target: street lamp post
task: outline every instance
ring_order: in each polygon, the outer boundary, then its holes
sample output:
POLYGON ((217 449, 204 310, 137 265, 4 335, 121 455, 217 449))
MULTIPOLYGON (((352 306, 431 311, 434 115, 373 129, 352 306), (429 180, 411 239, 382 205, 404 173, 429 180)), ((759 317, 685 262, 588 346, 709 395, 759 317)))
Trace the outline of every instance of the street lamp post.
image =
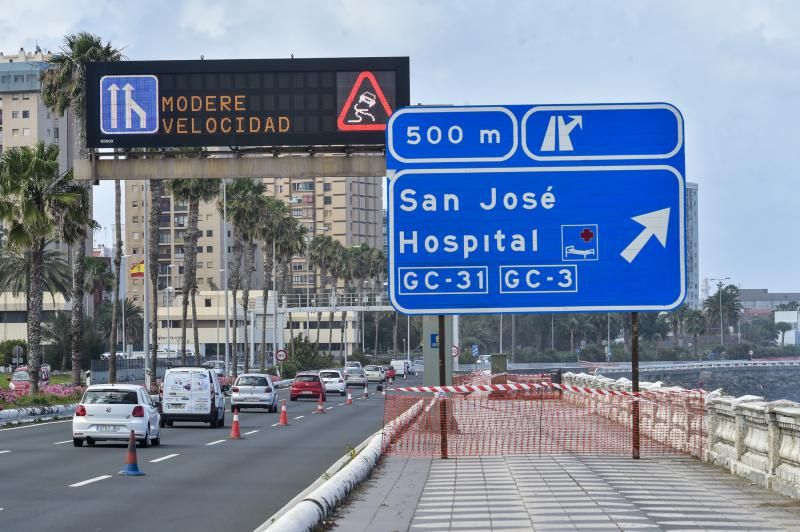
POLYGON ((168 329, 167 344, 167 350, 168 354, 171 346, 171 298, 172 300, 171 292, 174 292, 174 289, 172 281, 172 275, 173 265, 169 264, 167 267, 167 281, 166 294, 167 298, 166 302, 167 306, 168 329))
POLYGON ((720 345, 724 345, 724 337, 723 316, 722 299, 722 295, 723 281, 730 280, 730 277, 723 278, 713 278, 709 280, 718 282, 719 306, 720 333, 720 345))

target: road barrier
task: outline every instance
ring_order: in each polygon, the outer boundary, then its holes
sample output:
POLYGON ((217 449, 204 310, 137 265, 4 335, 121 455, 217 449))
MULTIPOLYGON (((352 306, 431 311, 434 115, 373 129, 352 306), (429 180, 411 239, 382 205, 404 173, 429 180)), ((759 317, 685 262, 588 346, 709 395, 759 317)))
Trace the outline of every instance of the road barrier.
POLYGON ((641 455, 700 455, 705 440, 704 393, 699 391, 675 390, 646 390, 638 395, 621 388, 590 387, 575 379, 562 385, 540 375, 514 376, 492 376, 493 384, 465 384, 454 386, 401 387, 390 390, 385 403, 384 419, 392 419, 421 399, 431 400, 421 416, 389 447, 388 453, 404 456, 438 457, 499 456, 523 454, 631 455, 634 402, 640 405, 641 455), (447 437, 442 439, 443 426, 447 437))
POLYGON ((136 444, 135 433, 132 429, 130 432, 126 456, 126 460, 125 465, 122 470, 118 472, 118 475, 131 476, 143 476, 146 474, 139 470, 136 449, 136 444))

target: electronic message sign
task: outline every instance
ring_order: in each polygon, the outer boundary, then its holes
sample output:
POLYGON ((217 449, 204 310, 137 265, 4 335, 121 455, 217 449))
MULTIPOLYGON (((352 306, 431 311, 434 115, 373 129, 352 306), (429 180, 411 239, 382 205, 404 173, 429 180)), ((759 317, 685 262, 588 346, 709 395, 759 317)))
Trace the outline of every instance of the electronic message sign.
POLYGON ((409 62, 407 57, 382 58, 148 61, 132 61, 88 64, 86 81, 87 99, 86 119, 87 145, 94 148, 110 147, 299 146, 330 145, 384 145, 386 124, 396 108, 409 105, 409 62))
POLYGON ((394 171, 388 189, 389 285, 393 306, 407 314, 487 313, 496 312, 663 311, 677 307, 685 298, 685 261, 684 208, 685 199, 683 119, 677 109, 667 104, 613 104, 603 105, 448 107, 411 107, 394 112, 387 131, 387 168, 394 171))

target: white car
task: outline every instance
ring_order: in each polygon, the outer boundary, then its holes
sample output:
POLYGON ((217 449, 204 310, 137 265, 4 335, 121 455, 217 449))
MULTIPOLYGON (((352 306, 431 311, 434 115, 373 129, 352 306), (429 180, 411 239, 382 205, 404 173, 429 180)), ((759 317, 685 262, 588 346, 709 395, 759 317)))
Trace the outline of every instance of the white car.
POLYGON ((265 374, 252 373, 248 373, 239 376, 231 388, 231 409, 238 408, 264 408, 273 413, 277 411, 277 393, 273 387, 271 377, 265 374))
POLYGON ((331 392, 338 393, 344 397, 346 394, 346 385, 344 376, 340 370, 332 369, 334 370, 321 370, 319 375, 325 387, 326 392, 331 392))
POLYGON ((179 367, 166 370, 162 387, 162 420, 165 425, 172 426, 175 421, 189 421, 209 423, 211 428, 224 427, 225 398, 222 392, 218 376, 213 370, 199 367, 179 367))
POLYGON ((384 371, 382 367, 377 365, 368 365, 363 369, 366 375, 369 382, 374 382, 383 383, 385 380, 385 375, 384 371))
POLYGON ((81 447, 85 441, 91 447, 98 441, 127 441, 132 430, 141 447, 146 447, 150 444, 160 445, 160 415, 159 408, 141 385, 123 384, 90 385, 85 392, 73 418, 73 442, 76 447, 81 447))

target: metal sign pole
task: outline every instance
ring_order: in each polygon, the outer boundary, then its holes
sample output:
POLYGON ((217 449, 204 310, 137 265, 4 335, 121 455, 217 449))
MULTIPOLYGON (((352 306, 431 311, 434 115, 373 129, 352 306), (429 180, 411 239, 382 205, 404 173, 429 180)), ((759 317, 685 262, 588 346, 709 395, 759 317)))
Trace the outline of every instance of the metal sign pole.
POLYGON ((638 339, 639 333, 638 312, 631 312, 631 359, 632 391, 634 395, 632 403, 632 455, 633 459, 640 459, 640 422, 639 399, 639 350, 638 339))
MULTIPOLYGON (((445 330, 445 315, 439 315, 438 320, 438 333, 439 337, 438 341, 439 355, 439 385, 443 387, 446 386, 446 359, 445 330)), ((445 397, 443 391, 440 400, 440 417, 441 447, 441 459, 448 459, 447 424, 447 406, 445 397)))

